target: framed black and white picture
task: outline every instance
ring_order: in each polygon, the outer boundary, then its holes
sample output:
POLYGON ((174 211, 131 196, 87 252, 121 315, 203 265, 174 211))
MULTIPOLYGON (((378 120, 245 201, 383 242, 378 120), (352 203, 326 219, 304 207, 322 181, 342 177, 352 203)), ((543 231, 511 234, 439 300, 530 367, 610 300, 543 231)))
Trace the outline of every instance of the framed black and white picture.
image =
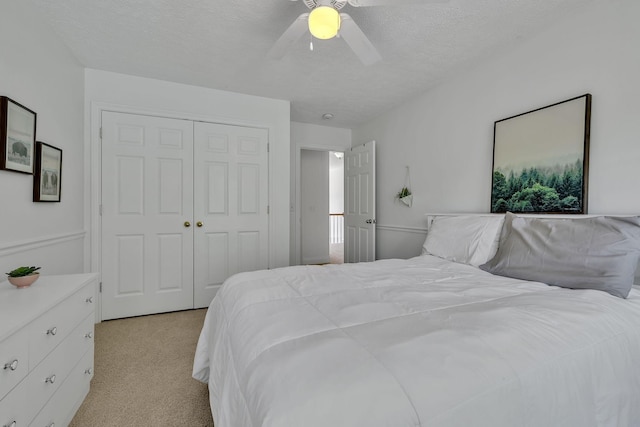
POLYGON ((540 213, 586 214, 591 105, 591 94, 581 96, 495 122, 494 127, 494 141, 491 212, 540 213))
POLYGON ((45 143, 37 141, 36 146, 36 154, 33 195, 33 202, 60 202, 61 198, 61 190, 62 150, 45 143))
POLYGON ((7 97, 2 96, 0 99, 0 169, 8 170, 30 174, 34 173, 34 156, 36 133, 36 113, 7 97))

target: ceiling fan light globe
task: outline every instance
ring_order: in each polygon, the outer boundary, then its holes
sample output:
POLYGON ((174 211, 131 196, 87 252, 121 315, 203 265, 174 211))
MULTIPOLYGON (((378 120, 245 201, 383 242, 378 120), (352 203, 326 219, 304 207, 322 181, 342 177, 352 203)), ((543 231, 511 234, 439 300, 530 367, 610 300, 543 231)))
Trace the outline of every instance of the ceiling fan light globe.
POLYGON ((336 36, 340 28, 341 20, 339 12, 331 6, 318 6, 311 11, 308 20, 309 26, 309 30, 313 36, 319 39, 330 39, 336 36))

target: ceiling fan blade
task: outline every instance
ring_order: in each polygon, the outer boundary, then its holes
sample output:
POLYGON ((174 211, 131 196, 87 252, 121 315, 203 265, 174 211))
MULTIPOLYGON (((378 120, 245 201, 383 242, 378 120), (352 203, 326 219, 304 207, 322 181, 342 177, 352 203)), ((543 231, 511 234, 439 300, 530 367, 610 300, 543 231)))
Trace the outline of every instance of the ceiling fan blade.
POLYGON ((348 0, 349 4, 354 7, 377 6, 392 6, 414 4, 426 4, 447 3, 451 0, 348 0))
POLYGON ((294 44, 300 39, 303 34, 308 31, 308 21, 309 13, 302 13, 292 24, 275 43, 268 53, 268 57, 275 59, 279 59, 283 57, 290 48, 294 44))
POLYGON ((340 15, 342 19, 340 30, 340 37, 344 39, 364 65, 370 65, 381 60, 382 58, 377 50, 358 26, 348 14, 342 13, 340 15))

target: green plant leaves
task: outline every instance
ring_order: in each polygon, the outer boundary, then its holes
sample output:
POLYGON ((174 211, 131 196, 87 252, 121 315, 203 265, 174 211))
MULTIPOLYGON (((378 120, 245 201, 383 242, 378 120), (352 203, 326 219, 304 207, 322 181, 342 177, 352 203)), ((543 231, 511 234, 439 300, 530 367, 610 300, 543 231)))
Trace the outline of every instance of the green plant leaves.
POLYGON ((18 268, 17 268, 8 273, 5 273, 10 277, 19 277, 28 276, 33 274, 42 267, 28 266, 23 266, 18 268))

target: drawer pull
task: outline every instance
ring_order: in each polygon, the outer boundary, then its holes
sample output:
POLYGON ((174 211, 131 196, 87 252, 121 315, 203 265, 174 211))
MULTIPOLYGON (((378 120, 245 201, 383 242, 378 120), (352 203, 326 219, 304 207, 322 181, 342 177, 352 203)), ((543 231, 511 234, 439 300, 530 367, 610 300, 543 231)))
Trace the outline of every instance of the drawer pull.
POLYGON ((53 327, 46 331, 47 335, 50 335, 55 336, 57 333, 57 327, 53 327))
POLYGON ((85 338, 89 338, 89 339, 93 338, 93 334, 94 333, 90 332, 86 334, 85 333, 85 338))
POLYGON ((48 377, 45 379, 45 383, 47 383, 54 384, 56 379, 56 375, 55 374, 48 377))
POLYGON ((91 296, 92 297, 89 297, 84 301, 88 303, 93 303, 93 297, 91 296))
POLYGON ((9 424, 4 425, 3 427, 15 427, 17 426, 17 422, 15 420, 13 421, 9 424))
POLYGON ((9 370, 14 371, 17 369, 18 365, 18 361, 19 360, 15 359, 13 361, 4 365, 4 369, 11 369, 9 370))
POLYGON ((89 368, 85 370, 85 374, 91 375, 93 372, 92 368, 89 368))

